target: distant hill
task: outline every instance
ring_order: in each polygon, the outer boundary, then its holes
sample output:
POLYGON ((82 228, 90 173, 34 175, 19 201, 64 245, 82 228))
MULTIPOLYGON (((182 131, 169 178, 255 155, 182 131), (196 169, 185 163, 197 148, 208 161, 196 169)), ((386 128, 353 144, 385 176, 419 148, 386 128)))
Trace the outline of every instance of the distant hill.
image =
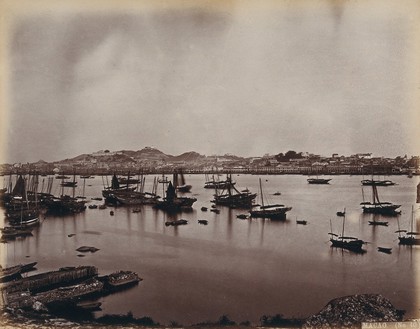
MULTIPOLYGON (((133 151, 131 155, 134 159, 138 161, 141 160, 168 160, 173 157, 164 153, 157 149, 150 147, 146 147, 138 151, 133 151)), ((128 151, 123 151, 126 152, 128 151)))
POLYGON ((193 151, 189 152, 187 152, 177 156, 173 156, 171 159, 172 161, 176 161, 193 162, 198 160, 202 160, 206 158, 206 156, 205 156, 193 151))

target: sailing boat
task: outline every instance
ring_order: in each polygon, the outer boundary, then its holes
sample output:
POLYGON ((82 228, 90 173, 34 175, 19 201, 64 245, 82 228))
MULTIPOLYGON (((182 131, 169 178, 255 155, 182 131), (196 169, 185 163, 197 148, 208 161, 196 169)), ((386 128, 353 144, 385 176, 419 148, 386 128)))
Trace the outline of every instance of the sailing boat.
POLYGON ((192 208, 193 203, 198 200, 196 198, 182 197, 177 196, 175 187, 173 185, 170 181, 168 187, 166 191, 166 196, 163 200, 157 201, 153 208, 155 208, 171 212, 193 209, 192 208))
POLYGON ((176 171, 174 172, 173 177, 173 184, 177 191, 182 192, 190 192, 190 191, 192 187, 191 185, 186 184, 184 175, 181 169, 178 174, 178 172, 176 171))
MULTIPOLYGON (((372 185, 372 202, 366 202, 364 201, 361 203, 362 207, 364 213, 370 213, 386 215, 396 215, 400 213, 401 212, 396 210, 402 206, 393 204, 390 202, 380 202, 378 194, 377 187, 376 185, 372 185)), ((363 188, 362 190, 363 199, 364 199, 363 188)))
POLYGON ((285 219, 286 217, 286 212, 291 210, 293 208, 291 207, 287 207, 281 204, 276 204, 268 205, 264 203, 264 197, 262 189, 261 177, 259 181, 261 200, 261 205, 257 208, 251 210, 250 212, 250 216, 253 217, 265 218, 278 219, 285 219))
MULTIPOLYGON (((215 179, 215 177, 214 173, 210 179, 206 173, 206 180, 204 186, 204 188, 219 189, 225 189, 230 185, 234 185, 237 183, 227 179, 225 180, 223 180, 215 179)), ((216 172, 216 176, 218 177, 219 176, 216 172)))
POLYGON ((396 185, 396 183, 390 180, 374 180, 373 175, 372 173, 371 179, 363 179, 361 182, 362 185, 367 186, 374 186, 372 185, 379 186, 391 186, 396 185))
MULTIPOLYGON (((133 188, 127 182, 125 188, 120 186, 119 180, 115 174, 113 175, 111 183, 111 187, 103 190, 101 194, 105 197, 105 201, 107 204, 126 205, 134 205, 155 204, 158 198, 158 197, 154 192, 150 193, 144 192, 145 176, 134 180, 141 184, 133 188)), ((130 181, 130 177, 129 173, 126 182, 130 181)))
POLYGON ((253 202, 256 197, 256 193, 251 193, 248 189, 241 192, 236 189, 231 183, 231 177, 232 176, 228 175, 226 180, 227 182, 226 186, 220 194, 217 188, 214 196, 214 200, 210 201, 218 205, 222 205, 227 206, 231 208, 251 208, 253 202))
POLYGON ((66 187, 75 187, 77 186, 77 182, 75 177, 75 173, 73 173, 73 180, 71 181, 67 181, 63 178, 61 185, 61 186, 66 187))
POLYGON ((415 217, 414 211, 414 207, 412 205, 412 211, 410 223, 410 230, 408 233, 407 230, 400 230, 400 229, 395 233, 399 233, 399 244, 404 245, 420 245, 420 238, 415 237, 420 234, 420 232, 414 231, 415 217), (400 233, 405 233, 402 237, 400 233))
MULTIPOLYGON (((329 232, 331 245, 333 247, 340 248, 360 253, 365 251, 361 248, 365 242, 355 237, 346 236, 344 235, 345 221, 345 217, 344 215, 343 220, 342 232, 341 236, 338 235, 332 232, 329 232)), ((331 221, 330 220, 330 225, 331 225, 331 221)), ((331 227, 331 231, 332 231, 332 227, 331 227)))
POLYGON ((75 189, 76 185, 75 174, 73 176, 73 182, 70 186, 72 189, 72 196, 64 194, 64 187, 67 187, 66 184, 63 184, 65 177, 62 178, 61 189, 61 195, 58 197, 53 196, 44 200, 44 203, 50 213, 51 212, 61 214, 66 214, 71 213, 73 214, 83 212, 86 208, 85 202, 87 202, 83 200, 79 201, 75 196, 75 189))
POLYGON ((28 196, 27 185, 21 174, 17 180, 15 186, 13 190, 13 198, 9 204, 6 216, 9 218, 10 225, 14 227, 24 227, 34 225, 39 223, 39 215, 40 213, 38 205, 37 194, 36 189, 34 195, 34 201, 29 200, 28 196))

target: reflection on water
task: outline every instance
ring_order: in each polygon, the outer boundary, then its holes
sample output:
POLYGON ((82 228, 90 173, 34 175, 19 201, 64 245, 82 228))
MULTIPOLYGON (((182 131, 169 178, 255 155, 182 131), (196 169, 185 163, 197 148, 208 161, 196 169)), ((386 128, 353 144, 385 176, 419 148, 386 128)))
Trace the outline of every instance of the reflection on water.
MULTIPOLYGON (((378 189, 382 200, 401 204, 402 214, 396 218, 361 213, 360 204, 362 197, 360 183, 361 177, 335 176, 329 185, 308 185, 304 176, 265 176, 265 189, 271 203, 279 203, 294 207, 283 222, 259 219, 239 219, 235 216, 245 211, 220 207, 220 213, 200 211, 202 206, 210 208, 214 190, 204 189, 204 176, 192 175, 187 178, 197 199, 192 212, 177 214, 167 214, 148 206, 135 207, 141 210, 134 213, 131 208, 86 209, 84 213, 62 217, 49 215, 33 232, 33 236, 0 245, 2 254, 7 254, 7 265, 37 260, 39 272, 66 266, 89 265, 97 266, 101 275, 122 269, 135 271, 144 279, 139 286, 101 299, 103 311, 96 314, 111 313, 125 314, 132 310, 134 317, 149 316, 161 323, 175 322, 189 324, 218 319, 224 313, 237 322, 248 320, 257 324, 260 316, 280 313, 286 316, 303 317, 318 311, 332 298, 357 293, 380 293, 391 300, 396 307, 408 311, 408 316, 419 317, 416 303, 419 287, 415 285, 415 264, 419 256, 419 247, 398 246, 398 225, 408 228, 418 180, 404 177, 392 177, 399 185, 378 189), (345 234, 367 241, 364 255, 330 247, 328 232, 341 233, 344 219, 335 213, 346 208, 345 234), (83 245, 93 246, 101 250, 79 257, 76 249, 83 245), (165 222, 183 218, 188 220, 188 225, 166 227, 165 222), (387 220, 389 226, 369 225, 372 220, 387 220), (393 248, 391 254, 377 252, 377 246, 393 248), (297 225, 296 219, 307 219, 307 225, 297 225), (209 225, 199 225, 198 219, 206 219, 209 225), (278 191, 282 192, 279 197, 272 194, 278 191), (110 210, 114 210, 115 216, 110 216, 110 210)), ((90 204, 102 204, 90 198, 99 196, 102 186, 101 177, 96 177, 84 191, 90 204)), ((258 192, 258 176, 242 175, 235 177, 238 186, 258 192)), ((154 178, 148 177, 146 191, 150 188, 154 178)))

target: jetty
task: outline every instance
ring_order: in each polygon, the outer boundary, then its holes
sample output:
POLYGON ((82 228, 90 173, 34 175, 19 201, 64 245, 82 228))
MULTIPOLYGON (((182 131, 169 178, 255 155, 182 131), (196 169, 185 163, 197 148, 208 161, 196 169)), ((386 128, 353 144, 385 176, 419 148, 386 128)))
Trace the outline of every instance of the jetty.
POLYGON ((64 309, 68 310, 81 308, 86 311, 97 309, 97 303, 92 304, 90 301, 87 306, 83 303, 86 298, 102 296, 137 284, 142 280, 135 272, 129 271, 118 271, 105 276, 99 277, 97 268, 93 266, 81 266, 77 267, 64 267, 54 271, 46 272, 9 282, 4 284, 0 287, 2 306, 4 308, 27 311, 54 312, 64 309))
POLYGON ((56 271, 47 272, 27 277, 7 283, 0 287, 0 291, 3 293, 10 294, 16 292, 28 291, 32 292, 36 292, 71 284, 91 278, 98 275, 98 271, 96 267, 92 266, 82 266, 78 267, 63 267, 56 271))

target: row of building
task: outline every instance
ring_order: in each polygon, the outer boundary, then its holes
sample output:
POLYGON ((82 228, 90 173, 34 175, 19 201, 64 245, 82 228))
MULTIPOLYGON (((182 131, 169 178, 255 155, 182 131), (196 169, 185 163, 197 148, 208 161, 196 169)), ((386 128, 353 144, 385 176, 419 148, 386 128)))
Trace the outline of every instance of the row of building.
POLYGON ((193 173, 209 173, 214 172, 292 174, 327 174, 331 175, 338 174, 382 174, 386 175, 397 174, 415 175, 420 174, 420 156, 399 156, 395 158, 375 157, 370 154, 357 154, 349 156, 334 154, 329 157, 305 153, 293 153, 292 157, 282 155, 245 158, 227 154, 223 156, 207 156, 197 155, 178 158, 166 156, 152 156, 140 159, 131 156, 123 151, 108 153, 98 153, 51 163, 43 161, 39 161, 35 163, 28 163, 4 164, 0 166, 0 172, 4 175, 20 172, 61 173, 94 174, 108 174, 113 172, 150 173, 171 173, 177 170, 193 173))

